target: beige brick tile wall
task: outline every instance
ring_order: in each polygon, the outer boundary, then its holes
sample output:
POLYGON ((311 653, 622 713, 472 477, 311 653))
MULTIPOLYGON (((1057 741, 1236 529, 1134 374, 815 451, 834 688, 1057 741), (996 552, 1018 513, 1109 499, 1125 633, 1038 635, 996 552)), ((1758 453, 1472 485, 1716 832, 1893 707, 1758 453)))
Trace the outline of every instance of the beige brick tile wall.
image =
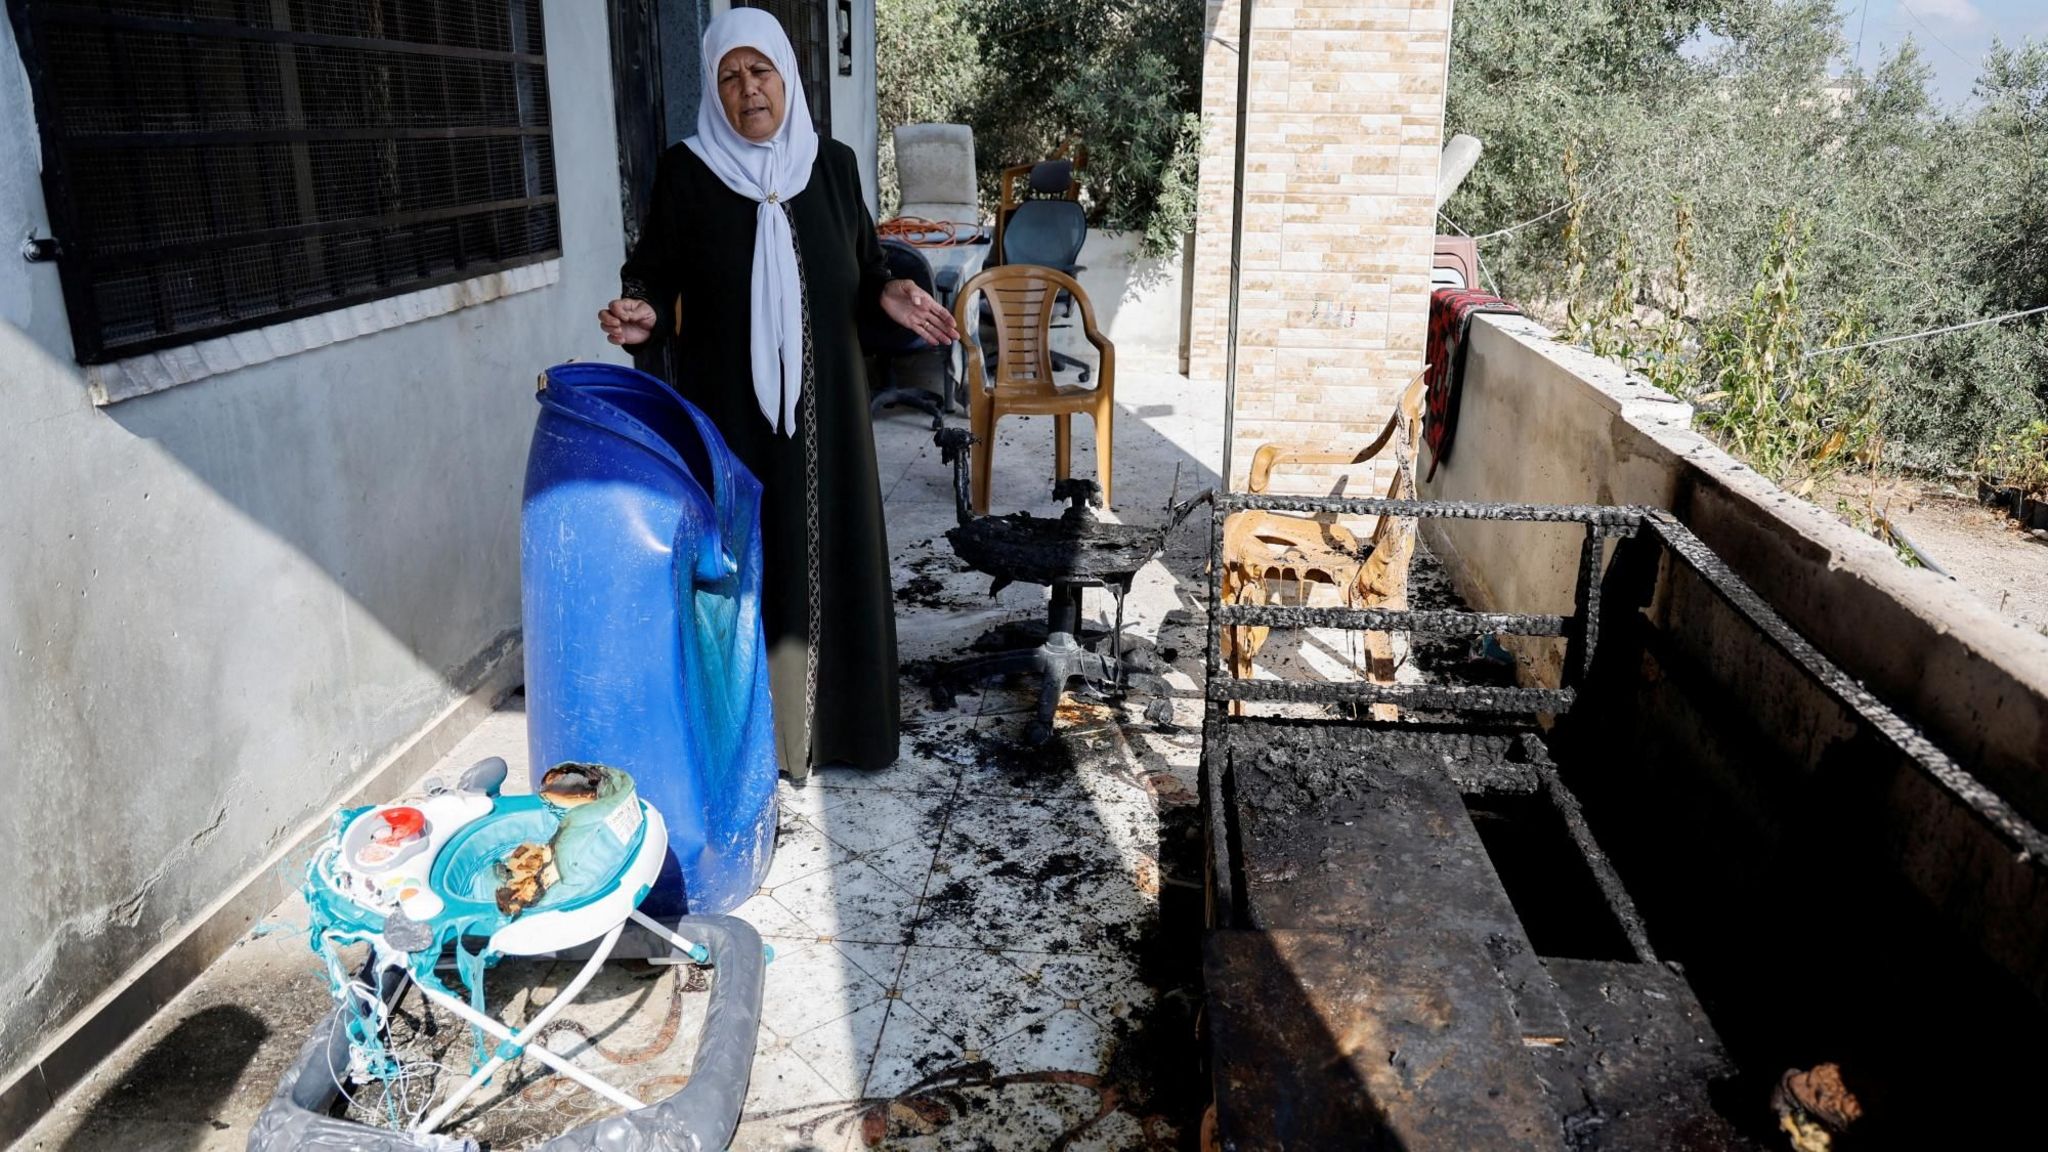
MULTIPOLYGON (((1247 138, 1232 486, 1241 487, 1257 446, 1275 441, 1337 450, 1365 444, 1383 425, 1400 390, 1422 367, 1451 0, 1294 0, 1255 6, 1247 138)), ((1203 86, 1204 133, 1190 327, 1190 372, 1197 381, 1220 385, 1226 372, 1239 22, 1239 0, 1211 0, 1203 86)), ((1392 474, 1390 462, 1343 483, 1348 492, 1383 491, 1392 474)), ((1286 491, 1331 491, 1340 481, 1335 473, 1299 477, 1286 491)))

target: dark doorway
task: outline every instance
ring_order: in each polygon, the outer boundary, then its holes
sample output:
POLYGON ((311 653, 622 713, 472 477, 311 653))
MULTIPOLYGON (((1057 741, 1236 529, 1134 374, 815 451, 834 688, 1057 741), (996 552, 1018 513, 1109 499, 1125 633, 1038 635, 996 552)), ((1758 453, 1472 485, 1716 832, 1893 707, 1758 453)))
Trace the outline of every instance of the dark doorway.
POLYGON ((829 32, 828 0, 735 0, 735 7, 754 7, 764 9, 776 17, 789 37, 797 55, 800 78, 817 132, 822 138, 831 136, 830 111, 831 58, 836 47, 829 32))
MULTIPOLYGON (((609 11, 623 232, 621 253, 632 250, 652 202, 653 184, 661 156, 672 145, 693 134, 701 89, 699 53, 703 29, 709 18, 708 0, 610 0, 609 11)), ((674 380, 670 344, 663 340, 651 350, 634 352, 635 366, 667 380, 674 380)))

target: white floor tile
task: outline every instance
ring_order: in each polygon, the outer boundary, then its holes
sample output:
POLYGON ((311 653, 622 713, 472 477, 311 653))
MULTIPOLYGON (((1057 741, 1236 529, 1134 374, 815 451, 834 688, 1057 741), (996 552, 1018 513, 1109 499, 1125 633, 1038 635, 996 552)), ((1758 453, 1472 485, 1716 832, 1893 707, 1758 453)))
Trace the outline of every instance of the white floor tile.
POLYGON ((994 1045, 985 1055, 1000 1072, 1009 1073, 1045 1070, 1096 1072, 1103 1067, 1105 1035, 1101 1026, 1089 1016, 1077 1009, 1062 1009, 1045 1020, 1032 1023, 1016 1034, 994 1045))
POLYGON ((775 849, 770 868, 762 883, 762 887, 771 889, 850 859, 854 855, 851 851, 831 841, 814 825, 801 816, 785 811, 779 821, 775 849))
POLYGON ((870 1098, 885 1098, 898 1095, 918 1084, 963 1062, 959 1049, 927 1018, 899 1001, 893 1003, 872 1063, 864 1094, 870 1098))
POLYGON ((1122 956, 1078 956, 1042 955, 1025 957, 1012 955, 1010 959, 1020 967, 1034 969, 1045 989, 1065 1006, 1077 1006, 1106 1028, 1152 1003, 1154 995, 1131 960, 1122 956))
POLYGON ((790 1049, 805 1060, 831 1087, 839 1100, 859 1099, 875 1057, 876 1045, 894 1002, 882 999, 848 1015, 821 1025, 790 1040, 790 1049))
POLYGON ((758 893, 731 913, 754 927, 761 935, 774 941, 798 940, 807 941, 816 939, 819 933, 765 893, 758 893))
POLYGON ((865 790, 847 793, 847 798, 813 819, 813 823, 829 839, 858 855, 907 841, 918 840, 930 843, 937 839, 951 796, 941 793, 865 790))
POLYGON ((935 837, 914 839, 863 854, 861 858, 884 876, 909 891, 922 893, 932 867, 939 840, 935 837))
POLYGON ((768 967, 761 1013, 761 1025, 780 1038, 791 1039, 885 998, 888 986, 862 969, 852 958, 826 942, 780 951, 768 967))
POLYGON ((842 941, 833 944, 864 971, 887 989, 894 990, 897 986, 907 948, 901 944, 876 944, 842 941))
POLYGON ((911 946, 899 986, 899 998, 933 1023, 941 1034, 961 1050, 984 1050, 1032 1023, 1043 1020, 1062 1007, 1061 998, 1000 953, 985 950, 911 946))
POLYGON ((778 799, 782 813, 809 817, 818 815, 830 808, 846 801, 849 797, 841 790, 817 787, 808 782, 802 785, 793 784, 788 777, 778 777, 778 799))
POLYGON ((819 872, 773 890, 774 899, 820 936, 867 943, 905 943, 905 931, 917 908, 917 894, 889 879, 871 865, 856 859, 830 870, 819 872))
POLYGON ((745 1114, 754 1116, 810 1107, 839 1095, 839 1090, 786 1044, 778 1044, 756 1054, 748 1086, 745 1114))

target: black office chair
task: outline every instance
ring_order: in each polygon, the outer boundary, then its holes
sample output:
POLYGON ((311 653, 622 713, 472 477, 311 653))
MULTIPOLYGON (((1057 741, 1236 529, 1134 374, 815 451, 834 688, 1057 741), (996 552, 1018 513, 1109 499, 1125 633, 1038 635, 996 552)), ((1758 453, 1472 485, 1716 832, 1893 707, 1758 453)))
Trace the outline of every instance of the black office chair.
MULTIPOLYGON (((863 318, 859 328, 863 352, 881 365, 880 383, 871 400, 871 414, 879 415, 884 408, 900 405, 913 407, 932 416, 935 428, 941 426, 941 413, 952 411, 957 398, 950 346, 934 345, 890 319, 878 309, 871 315, 863 318), (936 352, 941 362, 943 395, 937 396, 921 388, 900 385, 895 364, 900 358, 936 352)), ((886 237, 880 241, 892 278, 909 279, 930 296, 938 298, 931 266, 913 245, 886 237)))
MULTIPOLYGON (((1084 269, 1077 261, 1087 237, 1086 214, 1079 201, 1067 195, 1072 180, 1072 161, 1057 160, 1039 163, 1031 169, 1027 185, 1034 195, 1018 204, 1006 219, 1002 233, 1001 251, 994 254, 999 265, 1025 264, 1052 268, 1072 276, 1084 269)), ((1088 383, 1092 370, 1083 362, 1056 351, 1052 355, 1054 369, 1077 368, 1081 383, 1088 383)), ((1072 299, 1062 292, 1063 315, 1072 316, 1072 299)), ((984 301, 984 327, 993 325, 984 301)), ((984 347, 993 347, 993 342, 984 342, 984 347)))

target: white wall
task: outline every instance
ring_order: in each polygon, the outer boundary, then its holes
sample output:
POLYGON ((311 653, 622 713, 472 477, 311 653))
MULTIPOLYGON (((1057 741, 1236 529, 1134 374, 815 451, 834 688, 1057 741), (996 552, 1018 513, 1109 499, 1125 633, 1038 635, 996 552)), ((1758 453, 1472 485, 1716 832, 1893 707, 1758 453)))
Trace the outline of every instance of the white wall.
MULTIPOLYGON (((831 113, 834 138, 851 147, 859 161, 864 195, 871 214, 878 213, 878 126, 877 121, 875 0, 853 0, 853 75, 839 76, 834 52, 831 113)), ((835 39, 837 32, 835 4, 828 9, 835 39)))
POLYGON ((519 501, 537 370, 566 358, 605 356, 593 312, 615 293, 622 241, 606 18, 599 0, 555 0, 545 7, 563 249, 557 284, 98 409, 73 358, 56 269, 13 256, 19 236, 47 233, 30 101, 10 27, 0 20, 0 270, 0 726, 10 803, 0 807, 0 873, 13 879, 0 906, 0 1086, 15 1080, 40 1043, 160 942, 175 936, 368 767, 427 723, 517 637, 519 501))

